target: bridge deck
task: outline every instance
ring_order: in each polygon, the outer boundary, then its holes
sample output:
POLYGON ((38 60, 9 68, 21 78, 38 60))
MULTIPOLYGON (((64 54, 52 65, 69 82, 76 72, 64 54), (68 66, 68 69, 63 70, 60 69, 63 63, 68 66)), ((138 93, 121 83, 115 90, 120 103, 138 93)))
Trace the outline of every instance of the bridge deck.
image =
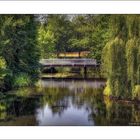
POLYGON ((42 59, 40 62, 41 65, 46 66, 83 66, 81 67, 86 66, 98 66, 98 65, 95 59, 42 59))

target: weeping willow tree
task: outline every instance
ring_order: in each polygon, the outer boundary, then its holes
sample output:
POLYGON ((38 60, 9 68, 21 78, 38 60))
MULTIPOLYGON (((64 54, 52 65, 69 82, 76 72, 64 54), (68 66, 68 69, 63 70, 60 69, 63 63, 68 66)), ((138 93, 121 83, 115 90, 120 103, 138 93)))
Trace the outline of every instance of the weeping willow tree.
POLYGON ((140 96, 140 45, 140 38, 139 40, 140 35, 139 32, 140 26, 139 21, 140 23, 140 17, 137 15, 116 15, 111 18, 111 26, 110 24, 111 32, 111 41, 109 41, 106 45, 103 50, 102 59, 103 71, 108 80, 107 81, 107 85, 104 91, 105 96, 106 95, 113 95, 128 98, 135 97, 139 98, 140 96))
POLYGON ((106 45, 103 50, 102 59, 103 68, 105 75, 108 79, 107 81, 107 85, 104 91, 105 96, 106 95, 109 95, 125 97, 127 95, 125 94, 126 88, 126 65, 125 48, 125 44, 127 36, 126 17, 122 15, 115 15, 117 16, 112 16, 111 21, 110 27, 111 31, 111 39, 106 45))
POLYGON ((129 92, 131 92, 133 98, 136 97, 138 98, 138 93, 140 96, 140 84, 139 86, 140 82, 140 55, 139 51, 140 45, 140 41, 139 36, 140 38, 140 32, 139 34, 140 27, 139 23, 140 21, 140 17, 137 15, 130 15, 132 16, 128 16, 127 18, 128 24, 129 32, 128 36, 129 34, 128 40, 126 44, 126 50, 127 66, 127 76, 129 92))
POLYGON ((105 94, 111 94, 117 96, 121 96, 119 95, 125 96, 126 84, 126 64, 125 53, 125 49, 124 44, 125 44, 123 40, 117 37, 116 38, 108 43, 107 44, 104 51, 106 51, 106 53, 104 53, 106 61, 105 59, 106 67, 108 79, 107 84, 107 86, 105 90, 105 94))

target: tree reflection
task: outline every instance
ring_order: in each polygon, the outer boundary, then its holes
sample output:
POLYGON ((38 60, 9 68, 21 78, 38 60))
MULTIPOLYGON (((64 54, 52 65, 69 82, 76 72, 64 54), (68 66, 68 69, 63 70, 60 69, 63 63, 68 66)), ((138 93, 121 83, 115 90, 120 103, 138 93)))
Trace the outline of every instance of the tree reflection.
POLYGON ((80 110, 84 109, 86 114, 88 115, 88 118, 87 118, 89 122, 94 122, 95 125, 131 125, 131 123, 135 122, 139 123, 140 121, 140 105, 136 105, 119 101, 112 100, 108 98, 103 96, 103 88, 104 87, 100 86, 97 88, 89 87, 85 84, 81 82, 81 86, 76 83, 78 85, 71 88, 66 83, 64 87, 54 86, 45 86, 33 88, 32 89, 24 88, 12 92, 5 95, 1 95, 0 100, 0 125, 18 124, 15 122, 17 121, 19 125, 20 124, 26 125, 29 124, 33 125, 37 125, 37 120, 35 120, 36 112, 38 108, 42 109, 47 105, 51 111, 53 116, 58 115, 59 117, 63 116, 65 111, 72 107, 78 110, 80 110), (28 118, 29 117, 31 123, 29 123, 28 118), (24 119, 25 123, 22 123, 24 119))
MULTIPOLYGON (((9 122, 16 120, 18 117, 25 116, 33 115, 35 113, 37 105, 38 107, 39 105, 39 97, 38 99, 35 95, 34 97, 30 95, 31 90, 27 90, 26 88, 26 90, 20 89, 21 90, 16 90, 14 94, 9 94, 9 93, 4 96, 0 101, 0 103, 4 102, 5 104, 5 108, 2 112, 2 110, 0 110, 0 126, 2 122, 2 125, 4 120, 5 124, 9 125, 9 122), (23 94, 24 92, 25 94, 25 95, 23 94)), ((16 121, 15 124, 16 126, 16 121)))

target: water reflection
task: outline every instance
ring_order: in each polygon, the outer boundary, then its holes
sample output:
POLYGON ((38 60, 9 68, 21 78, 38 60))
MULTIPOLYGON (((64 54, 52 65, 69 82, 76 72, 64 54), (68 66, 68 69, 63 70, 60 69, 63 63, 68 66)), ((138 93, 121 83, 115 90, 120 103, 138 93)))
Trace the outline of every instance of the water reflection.
POLYGON ((58 110, 54 113, 52 109, 53 108, 51 108, 47 105, 42 109, 43 108, 38 109, 37 114, 37 119, 39 123, 39 125, 70 125, 68 126, 75 125, 92 125, 94 124, 93 121, 88 120, 88 114, 91 112, 88 110, 86 110, 86 107, 79 108, 75 108, 71 103, 71 105, 64 107, 55 107, 56 110, 58 110))
POLYGON ((136 105, 128 103, 122 103, 110 100, 110 99, 103 97, 102 93, 104 86, 105 82, 96 80, 95 81, 75 80, 67 80, 63 81, 53 80, 41 80, 39 84, 41 86, 34 88, 25 88, 18 90, 12 91, 4 95, 0 95, 0 125, 39 125, 43 126, 54 125, 84 125, 82 126, 91 125, 133 125, 135 122, 135 125, 139 125, 140 119, 140 105, 136 105))

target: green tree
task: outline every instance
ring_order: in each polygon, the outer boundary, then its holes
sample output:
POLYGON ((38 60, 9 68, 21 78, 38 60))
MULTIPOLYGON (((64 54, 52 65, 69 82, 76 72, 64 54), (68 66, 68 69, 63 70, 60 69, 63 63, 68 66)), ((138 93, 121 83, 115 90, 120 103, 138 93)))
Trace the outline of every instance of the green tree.
POLYGON ((139 15, 113 15, 111 18, 110 33, 111 31, 111 41, 109 41, 106 45, 103 50, 102 59, 103 71, 108 80, 107 85, 104 91, 105 94, 119 96, 128 98, 128 97, 140 99, 140 60, 139 62, 140 56, 139 52, 140 45, 140 41, 139 37, 140 37, 139 31, 140 27, 140 19, 139 15))
POLYGON ((110 26, 112 38, 111 37, 111 41, 108 42, 103 50, 103 56, 102 58, 104 71, 108 80, 107 85, 104 91, 104 94, 111 95, 119 96, 123 97, 127 97, 126 94, 126 88, 127 82, 126 84, 127 78, 126 66, 125 47, 125 41, 127 38, 127 34, 126 17, 123 15, 113 15, 111 18, 111 22, 110 26))
POLYGON ((109 31, 108 33, 109 27, 109 21, 110 15, 78 15, 74 16, 72 21, 73 29, 73 34, 72 38, 70 38, 71 47, 71 51, 90 51, 89 57, 96 59, 100 64, 101 58, 101 56, 102 50, 105 45, 107 41, 109 36, 109 31))
POLYGON ((46 58, 55 57, 55 48, 56 40, 54 36, 54 33, 45 26, 47 25, 42 24, 39 26, 38 33, 38 44, 40 48, 41 52, 41 58, 46 58))
POLYGON ((33 83, 37 77, 39 70, 39 54, 40 56, 39 50, 37 46, 36 36, 37 32, 36 27, 36 22, 34 16, 35 15, 1 15, 0 18, 0 31, 1 39, 0 48, 1 56, 2 56, 6 63, 6 68, 10 71, 8 72, 10 73, 5 76, 5 84, 8 84, 8 86, 13 86, 17 87, 18 85, 22 86, 33 83), (22 84, 18 83, 20 82, 24 84, 22 84))
POLYGON ((93 20, 92 25, 90 21, 91 26, 94 26, 94 31, 91 32, 92 36, 91 39, 90 52, 91 50, 90 57, 91 57, 97 60, 98 63, 101 63, 101 59, 102 51, 110 36, 109 31, 109 27, 110 15, 94 15, 91 17, 90 15, 89 18, 92 18, 92 22, 93 20))
POLYGON ((140 27, 140 19, 139 15, 131 15, 127 16, 127 18, 129 33, 128 40, 126 44, 126 50, 127 66, 128 83, 129 90, 131 93, 134 93, 134 94, 131 95, 133 96, 133 97, 137 95, 133 95, 136 94, 133 92, 135 90, 136 92, 135 88, 139 89, 138 88, 139 83, 140 85, 139 77, 140 79, 140 68, 139 53, 140 41, 139 36, 140 38, 140 31, 139 33, 140 27))
MULTIPOLYGON (((68 51, 69 46, 69 42, 68 41, 71 35, 71 24, 69 19, 67 15, 49 15, 44 17, 44 21, 45 22, 41 23, 39 30, 39 38, 38 42, 41 48, 44 52, 43 57, 48 58, 49 53, 50 54, 54 54, 56 55, 61 52, 65 52, 68 51)), ((55 57, 57 56, 53 56, 51 57, 55 57)))
POLYGON ((92 28, 92 26, 89 27, 87 20, 87 19, 86 15, 76 15, 78 16, 74 16, 72 20, 73 30, 73 34, 72 38, 69 39, 69 41, 71 45, 70 51, 75 51, 80 53, 81 51, 85 51, 89 50, 90 47, 89 44, 91 34, 88 33, 91 32, 92 28))

